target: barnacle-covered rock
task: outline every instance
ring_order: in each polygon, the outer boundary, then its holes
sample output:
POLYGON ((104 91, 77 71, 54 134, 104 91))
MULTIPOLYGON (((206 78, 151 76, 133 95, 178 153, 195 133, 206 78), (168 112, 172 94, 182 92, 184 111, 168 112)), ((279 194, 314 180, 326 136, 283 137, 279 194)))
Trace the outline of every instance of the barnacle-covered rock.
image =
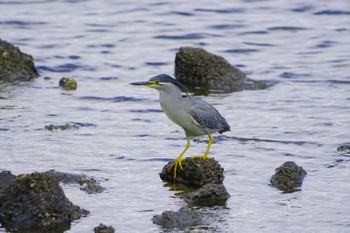
POLYGON ((214 92, 218 93, 222 92, 227 93, 244 90, 253 90, 266 88, 269 84, 266 82, 253 80, 246 77, 247 75, 232 65, 226 60, 223 57, 212 54, 201 48, 185 47, 181 47, 176 55, 175 62, 175 76, 177 80, 187 86, 189 89, 197 94, 206 94, 210 92, 214 92))
POLYGON ((70 222, 87 215, 89 211, 80 208, 68 200, 59 184, 58 180, 54 179, 51 175, 42 173, 34 173, 30 174, 18 175, 14 182, 8 185, 0 194, 0 218, 1 224, 5 226, 8 230, 15 229, 19 229, 32 230, 32 232, 37 232, 33 229, 45 229, 62 228, 69 227, 70 222))
POLYGON ((26 81, 28 81, 39 76, 34 64, 34 60, 32 56, 21 52, 19 48, 5 41, 0 39, 0 82, 26 81))
POLYGON ((60 87, 66 90, 76 90, 77 88, 77 83, 75 79, 74 78, 70 78, 64 77, 60 79, 59 84, 60 87))
POLYGON ((199 225, 201 225, 206 222, 205 221, 203 217, 199 212, 192 209, 186 208, 182 208, 178 211, 165 211, 160 215, 155 215, 152 219, 153 223, 159 225, 164 228, 167 229, 175 229, 186 230, 191 227, 199 225))
POLYGON ((100 225, 94 228, 94 232, 97 233, 115 233, 115 231, 114 227, 105 225, 105 224, 100 223, 100 225))
POLYGON ((337 149, 337 151, 342 152, 349 154, 350 154, 350 144, 342 144, 344 145, 340 145, 337 149))
POLYGON ((183 184, 196 187, 200 187, 206 184, 211 183, 222 183, 224 179, 223 169, 217 161, 213 158, 206 159, 198 158, 190 159, 192 158, 187 158, 182 161, 182 165, 183 169, 178 168, 176 178, 174 181, 174 169, 168 170, 168 168, 172 165, 173 161, 164 166, 160 174, 161 179, 165 181, 171 182, 175 182, 179 184, 183 184))
POLYGON ((187 203, 192 206, 194 205, 199 206, 212 206, 225 205, 226 202, 230 195, 223 184, 218 184, 210 183, 203 186, 197 190, 180 196, 187 203))
POLYGON ((302 167, 297 165, 296 163, 292 161, 287 161, 289 162, 286 162, 276 169, 275 174, 272 176, 270 181, 272 186, 275 187, 284 192, 289 193, 300 190, 299 188, 301 187, 304 178, 307 174, 307 173, 302 167))

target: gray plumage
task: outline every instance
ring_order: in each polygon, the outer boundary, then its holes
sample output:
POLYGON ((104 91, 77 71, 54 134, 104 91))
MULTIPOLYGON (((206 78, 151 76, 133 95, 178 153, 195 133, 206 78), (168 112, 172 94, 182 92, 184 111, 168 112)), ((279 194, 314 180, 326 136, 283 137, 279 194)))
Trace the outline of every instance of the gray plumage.
POLYGON ((217 130, 217 132, 222 133, 228 131, 230 131, 230 127, 226 121, 214 107, 202 100, 196 99, 197 100, 192 100, 193 107, 192 105, 190 113, 196 122, 197 122, 204 128, 208 128, 210 129, 217 130))

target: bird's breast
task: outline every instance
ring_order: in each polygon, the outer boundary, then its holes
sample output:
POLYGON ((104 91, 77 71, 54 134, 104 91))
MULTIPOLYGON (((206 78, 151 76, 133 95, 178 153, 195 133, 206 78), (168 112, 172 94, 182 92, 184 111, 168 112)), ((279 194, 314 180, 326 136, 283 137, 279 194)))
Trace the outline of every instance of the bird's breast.
POLYGON ((208 134, 205 130, 194 122, 193 119, 190 114, 190 104, 186 102, 188 100, 184 99, 167 99, 167 98, 163 96, 160 100, 160 104, 163 110, 163 111, 167 116, 167 117, 175 123, 183 128, 188 136, 198 136, 208 134))

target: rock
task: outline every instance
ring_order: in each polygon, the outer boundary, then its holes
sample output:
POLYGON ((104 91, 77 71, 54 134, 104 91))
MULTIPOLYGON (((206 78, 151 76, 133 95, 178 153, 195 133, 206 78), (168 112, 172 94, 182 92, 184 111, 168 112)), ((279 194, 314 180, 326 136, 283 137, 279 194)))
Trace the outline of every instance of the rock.
MULTIPOLYGON (((204 206, 208 207, 220 205, 224 205, 226 201, 230 196, 222 183, 224 179, 223 170, 218 162, 213 158, 208 159, 196 158, 195 159, 187 158, 182 161, 183 170, 178 168, 175 182, 173 170, 168 171, 168 169, 174 162, 170 162, 164 166, 160 174, 161 180, 173 183, 172 187, 179 191, 176 195, 183 199, 189 206, 204 206)), ((154 224, 157 224, 167 229, 174 229, 187 230, 192 227, 200 225, 207 225, 211 216, 198 212, 201 209, 194 209, 183 207, 178 212, 170 211, 165 211, 160 215, 154 216, 152 220, 154 224)))
POLYGON ((75 79, 73 78, 68 78, 64 77, 62 78, 61 78, 59 82, 59 86, 66 90, 76 90, 77 88, 77 83, 75 79))
POLYGON ((344 153, 350 154, 350 144, 346 144, 339 146, 337 149, 337 151, 342 152, 346 152, 344 153))
POLYGON ((9 171, 1 171, 0 174, 0 192, 7 188, 8 186, 16 180, 16 176, 11 174, 11 172, 9 171))
POLYGON ((50 131, 59 130, 75 130, 79 129, 79 126, 75 124, 71 123, 67 123, 63 125, 57 125, 49 124, 51 125, 46 125, 45 128, 46 129, 50 131))
MULTIPOLYGON (((89 194, 91 194, 100 193, 104 191, 104 189, 96 179, 92 177, 89 177, 83 174, 73 174, 61 172, 53 170, 52 170, 47 171, 42 173, 50 176, 58 182, 61 182, 65 184, 77 184, 81 186, 81 190, 89 194)), ((12 175, 10 171, 3 171, 1 172, 0 173, 0 192, 6 188, 7 188, 9 184, 13 183, 16 179, 16 175, 12 175)))
POLYGON ((69 122, 68 123, 61 125, 53 125, 55 124, 46 125, 45 128, 46 129, 50 131, 61 130, 77 130, 81 127, 93 127, 97 125, 90 123, 89 123, 69 122))
POLYGON ((197 190, 193 192, 182 195, 181 198, 185 200, 189 205, 206 206, 211 206, 224 205, 230 196, 225 187, 223 184, 216 184, 210 183, 203 186, 197 190))
POLYGON ((94 232, 97 233, 114 233, 115 231, 115 229, 111 226, 107 226, 101 223, 100 224, 100 225, 94 228, 94 232))
MULTIPOLYGON (((186 158, 182 163, 183 171, 179 167, 177 170, 177 174, 175 182, 179 184, 183 184, 196 187, 200 187, 206 184, 211 183, 216 184, 220 184, 224 181, 223 169, 217 161, 213 158, 207 159, 206 160, 199 158, 190 159, 192 158, 186 158)), ((162 180, 170 182, 174 182, 174 173, 173 169, 168 172, 168 168, 172 165, 173 162, 169 162, 168 164, 164 166, 160 174, 162 180)))
POLYGON ((264 82, 248 79, 244 73, 230 64, 229 62, 222 57, 209 53, 203 49, 190 47, 181 47, 176 55, 175 62, 175 76, 177 80, 185 85, 195 92, 206 94, 210 92, 223 92, 227 93, 246 89, 250 90, 259 89, 267 88, 267 83, 262 83, 264 82))
POLYGON ((153 223, 161 226, 164 228, 169 229, 173 229, 178 228, 176 229, 184 230, 190 227, 205 224, 205 222, 201 214, 197 211, 186 208, 181 208, 180 210, 176 212, 172 211, 165 211, 160 215, 155 215, 152 219, 153 223))
MULTIPOLYGON (((0 222, 8 229, 39 229, 43 231, 47 228, 49 233, 49 229, 64 228, 69 227, 70 222, 87 215, 90 212, 72 204, 65 195, 57 180, 51 176, 43 173, 31 173, 17 176, 16 180, 0 193, 0 222)), ((29 232, 37 232, 34 230, 29 230, 29 232)))
POLYGON ((295 162, 289 161, 287 162, 286 162, 278 168, 276 170, 275 174, 272 176, 270 181, 272 186, 277 188, 282 191, 288 193, 301 190, 297 188, 301 187, 304 178, 307 174, 307 173, 302 167, 298 166, 295 162))
POLYGON ((33 58, 32 56, 21 52, 20 49, 5 41, 0 39, 0 82, 28 81, 39 76, 37 71, 34 65, 33 58))
POLYGON ((81 190, 82 190, 89 194, 101 193, 104 189, 95 179, 82 174, 81 175, 75 174, 65 173, 53 170, 50 170, 43 173, 51 176, 59 182, 61 182, 65 184, 77 184, 81 186, 81 190))

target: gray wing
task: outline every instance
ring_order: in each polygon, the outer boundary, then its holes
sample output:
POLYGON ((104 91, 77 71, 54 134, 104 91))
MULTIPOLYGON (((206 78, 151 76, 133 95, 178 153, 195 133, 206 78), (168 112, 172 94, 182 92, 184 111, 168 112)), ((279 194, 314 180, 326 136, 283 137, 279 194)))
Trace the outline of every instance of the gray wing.
POLYGON ((219 133, 225 132, 230 130, 230 127, 226 121, 214 107, 207 103, 201 100, 195 100, 192 105, 190 110, 190 114, 191 116, 195 121, 199 125, 204 128, 215 129, 217 129, 219 133))

